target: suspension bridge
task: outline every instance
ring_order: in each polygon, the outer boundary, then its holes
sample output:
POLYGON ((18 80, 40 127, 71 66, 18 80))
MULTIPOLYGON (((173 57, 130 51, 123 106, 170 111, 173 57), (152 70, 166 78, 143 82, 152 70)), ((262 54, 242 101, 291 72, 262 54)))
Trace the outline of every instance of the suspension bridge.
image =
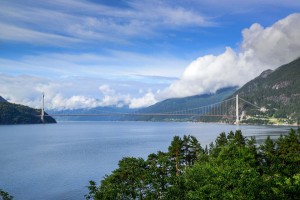
POLYGON ((237 95, 234 97, 215 103, 203 106, 186 109, 169 112, 146 113, 138 112, 140 111, 124 113, 118 112, 105 112, 94 114, 85 114, 81 113, 75 114, 46 114, 45 112, 44 93, 42 99, 41 119, 43 122, 46 116, 58 117, 71 116, 129 116, 163 116, 176 117, 180 116, 185 117, 193 117, 191 116, 198 117, 221 117, 235 119, 235 123, 238 124, 244 115, 244 111, 240 110, 239 101, 251 106, 256 109, 261 110, 261 107, 258 106, 242 98, 237 95))

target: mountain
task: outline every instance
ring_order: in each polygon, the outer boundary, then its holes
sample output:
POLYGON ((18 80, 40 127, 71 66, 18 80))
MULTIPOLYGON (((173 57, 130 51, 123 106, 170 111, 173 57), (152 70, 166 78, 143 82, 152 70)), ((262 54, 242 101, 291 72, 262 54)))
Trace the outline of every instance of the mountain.
POLYGON ((115 114, 124 113, 131 113, 137 110, 135 109, 131 109, 127 107, 122 107, 108 106, 106 107, 101 107, 81 109, 63 110, 51 110, 47 111, 51 114, 64 115, 70 115, 75 114, 84 115, 82 116, 55 116, 55 118, 59 121, 116 121, 133 120, 133 119, 127 116, 117 115, 116 116, 112 115, 107 115, 106 117, 106 114, 117 113, 115 114), (105 116, 83 116, 87 114, 94 115, 98 114, 102 114, 105 116))
MULTIPOLYGON (((245 85, 235 92, 231 97, 237 94, 242 98, 262 108, 260 112, 252 107, 246 104, 241 106, 241 109, 245 111, 249 116, 264 115, 266 123, 299 123, 300 119, 300 58, 299 58, 285 65, 281 66, 275 70, 267 70, 261 73, 261 75, 245 84, 245 85)), ((248 122, 255 121, 253 117, 249 119, 248 118, 248 122)))
POLYGON ((0 124, 29 124, 50 123, 56 123, 55 119, 49 116, 45 117, 44 123, 38 115, 42 114, 40 109, 34 109, 27 106, 16 104, 10 103, 5 100, 4 102, 2 97, 1 99, 0 97, 0 124))
POLYGON ((0 103, 3 102, 7 102, 4 98, 0 96, 0 103))
MULTIPOLYGON (((237 87, 227 87, 229 88, 224 88, 219 90, 215 93, 205 94, 201 95, 197 95, 183 98, 174 98, 165 100, 143 109, 141 109, 137 112, 144 113, 164 113, 177 111, 191 109, 200 107, 216 103, 221 101, 225 99, 236 91, 237 87)), ((172 117, 164 116, 145 116, 140 118, 143 120, 160 121, 199 121, 199 117, 183 116, 172 117)))

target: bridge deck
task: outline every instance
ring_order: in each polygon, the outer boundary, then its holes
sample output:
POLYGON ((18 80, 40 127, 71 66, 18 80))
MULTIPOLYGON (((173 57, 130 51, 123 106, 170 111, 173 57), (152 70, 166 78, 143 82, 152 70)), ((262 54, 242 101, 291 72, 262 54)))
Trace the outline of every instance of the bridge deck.
MULTIPOLYGON (((159 113, 106 113, 104 114, 45 114, 44 116, 64 116, 189 116, 214 117, 236 117, 232 115, 217 115, 199 114, 183 114, 185 113, 179 114, 159 113)), ((40 114, 39 116, 41 116, 40 114)))

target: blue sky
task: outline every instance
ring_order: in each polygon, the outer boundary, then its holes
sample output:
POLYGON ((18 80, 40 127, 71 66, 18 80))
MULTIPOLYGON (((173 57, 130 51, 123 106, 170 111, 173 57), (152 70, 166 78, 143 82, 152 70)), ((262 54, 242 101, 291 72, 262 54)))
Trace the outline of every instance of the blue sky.
POLYGON ((299 40, 300 2, 292 0, 282 1, 266 0, 262 2, 257 0, 248 1, 230 0, 183 0, 150 0, 141 1, 137 0, 67 0, 38 1, 32 0, 0 1, 0 95, 14 102, 39 107, 42 92, 46 93, 48 108, 68 109, 101 106, 128 106, 134 108, 146 106, 167 98, 180 97, 215 91, 219 88, 236 85, 240 86, 266 69, 275 68, 300 56, 300 47, 299 40))

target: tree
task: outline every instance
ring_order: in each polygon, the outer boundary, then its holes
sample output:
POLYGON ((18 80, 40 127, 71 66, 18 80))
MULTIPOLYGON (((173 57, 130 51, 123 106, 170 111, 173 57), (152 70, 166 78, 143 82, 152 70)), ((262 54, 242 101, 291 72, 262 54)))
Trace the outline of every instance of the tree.
POLYGON ((212 153, 216 158, 217 156, 221 150, 221 148, 222 148, 228 144, 228 140, 226 135, 225 132, 222 132, 217 138, 215 141, 215 145, 212 148, 214 149, 212 153))
POLYGON ((184 135, 182 142, 182 150, 183 154, 184 162, 185 167, 189 167, 192 166, 199 156, 204 153, 203 149, 200 144, 196 138, 196 137, 188 135, 189 136, 184 135))
POLYGON ((168 148, 171 160, 175 163, 175 170, 176 176, 179 176, 181 172, 181 165, 183 154, 182 150, 183 142, 179 136, 174 136, 174 137, 169 148, 168 148))
POLYGON ((213 154, 207 162, 199 162, 189 169, 187 169, 186 181, 187 199, 262 199, 262 197, 266 197, 265 194, 269 194, 270 188, 264 184, 263 178, 260 174, 259 168, 257 168, 255 164, 257 162, 253 147, 254 139, 249 140, 249 144, 243 145, 245 140, 242 134, 238 132, 232 141, 225 143, 226 135, 222 134, 217 138, 215 147, 211 151, 213 154), (216 150, 219 152, 216 157, 216 150))
POLYGON ((242 134, 241 130, 237 130, 234 135, 233 139, 236 145, 240 147, 240 148, 244 146, 245 146, 246 142, 245 138, 242 134))
POLYGON ((124 157, 119 163, 119 168, 114 171, 110 176, 106 176, 105 178, 101 183, 100 187, 94 196, 94 199, 143 199, 145 194, 146 187, 145 182, 145 169, 146 165, 145 161, 141 158, 124 157))
POLYGON ((0 190, 0 198, 1 196, 3 200, 12 200, 13 198, 13 196, 12 196, 6 192, 1 189, 0 190))
POLYGON ((168 187, 171 187, 170 180, 172 167, 171 166, 172 164, 167 153, 161 152, 160 151, 156 154, 150 154, 146 162, 147 168, 146 166, 147 177, 146 181, 147 187, 146 195, 148 199, 162 199, 166 196, 168 187))
POLYGON ((215 141, 216 145, 216 147, 221 147, 225 146, 228 142, 228 140, 225 133, 226 132, 222 132, 217 138, 215 141))
POLYGON ((275 145, 274 141, 268 136, 266 140, 264 142, 260 147, 262 157, 262 161, 263 167, 265 167, 264 171, 268 171, 268 173, 272 171, 273 172, 275 165, 276 154, 275 145))
POLYGON ((97 194, 97 186, 95 181, 90 180, 89 182, 89 186, 86 187, 89 189, 89 193, 86 195, 84 195, 87 200, 92 199, 96 198, 95 197, 96 192, 97 194))

